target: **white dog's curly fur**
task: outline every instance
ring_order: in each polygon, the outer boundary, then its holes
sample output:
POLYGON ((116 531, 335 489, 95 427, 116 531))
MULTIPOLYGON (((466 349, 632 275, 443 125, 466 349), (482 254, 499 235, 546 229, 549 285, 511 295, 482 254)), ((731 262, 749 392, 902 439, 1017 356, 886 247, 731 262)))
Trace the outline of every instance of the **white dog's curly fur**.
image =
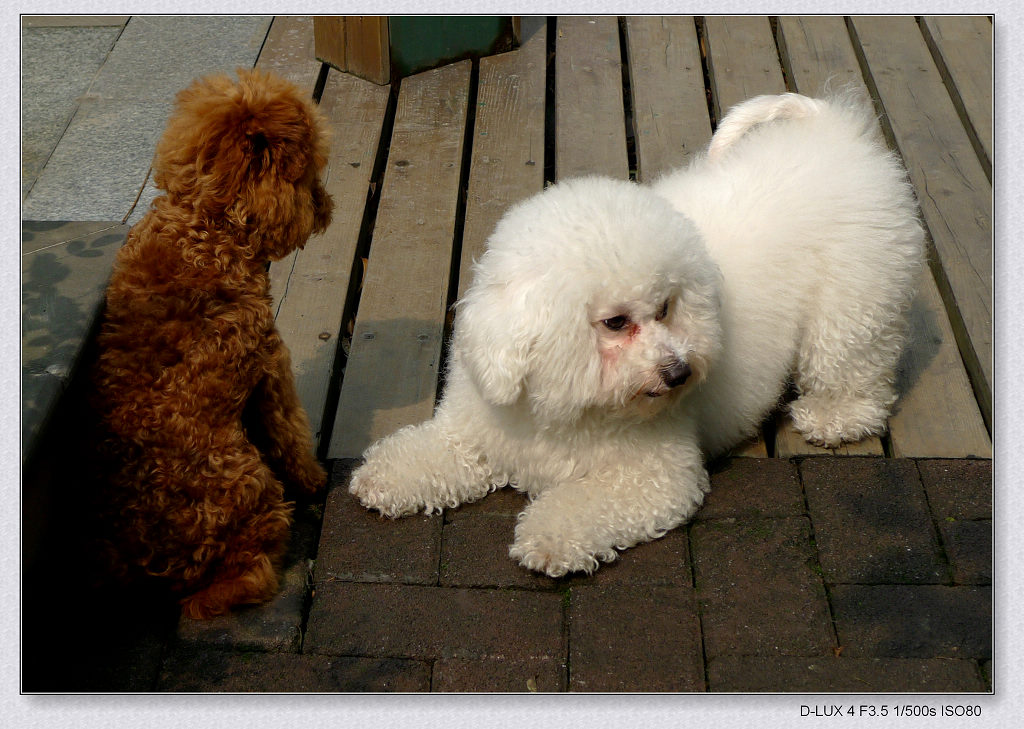
POLYGON ((575 571, 591 572, 622 549, 658 537, 693 516, 710 484, 703 461, 754 434, 766 415, 778 405, 791 375, 799 396, 789 407, 796 427, 813 443, 830 446, 882 432, 896 395, 892 382, 903 338, 902 313, 909 304, 923 255, 923 234, 905 171, 880 138, 871 107, 849 96, 819 100, 788 94, 754 98, 731 110, 717 130, 707 154, 650 187, 595 177, 562 182, 511 209, 496 227, 458 311, 446 392, 433 420, 401 430, 369 447, 349 489, 366 506, 393 517, 457 507, 509 483, 532 497, 517 524, 510 554, 524 566, 556 577, 575 571))

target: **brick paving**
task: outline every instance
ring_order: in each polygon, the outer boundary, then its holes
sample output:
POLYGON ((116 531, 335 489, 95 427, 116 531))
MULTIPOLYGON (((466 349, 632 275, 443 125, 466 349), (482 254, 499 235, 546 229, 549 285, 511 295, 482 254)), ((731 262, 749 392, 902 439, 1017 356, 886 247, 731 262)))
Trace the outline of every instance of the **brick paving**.
POLYGON ((86 612, 51 603, 26 622, 26 638, 37 661, 26 660, 26 691, 323 692, 985 692, 992 691, 991 461, 815 457, 798 460, 734 458, 712 465, 712 491, 695 520, 660 539, 627 551, 593 575, 553 579, 527 572, 507 558, 516 516, 527 500, 508 489, 444 515, 390 520, 362 509, 345 490, 353 462, 334 462, 331 489, 324 502, 301 504, 282 592, 272 603, 206 622, 179 619, 173 606, 157 597, 99 596, 86 612), (78 647, 57 669, 44 657, 78 647))

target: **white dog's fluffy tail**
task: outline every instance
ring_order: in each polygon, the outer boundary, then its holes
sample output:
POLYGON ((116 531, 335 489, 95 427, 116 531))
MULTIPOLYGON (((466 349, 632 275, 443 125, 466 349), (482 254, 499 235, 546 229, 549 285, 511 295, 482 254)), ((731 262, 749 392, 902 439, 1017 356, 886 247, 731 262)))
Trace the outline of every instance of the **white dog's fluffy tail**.
POLYGON ((754 97, 731 108, 718 127, 711 141, 707 154, 708 159, 714 159, 757 125, 782 119, 796 119, 819 114, 828 104, 823 101, 814 99, 795 93, 786 93, 779 95, 765 95, 754 97))

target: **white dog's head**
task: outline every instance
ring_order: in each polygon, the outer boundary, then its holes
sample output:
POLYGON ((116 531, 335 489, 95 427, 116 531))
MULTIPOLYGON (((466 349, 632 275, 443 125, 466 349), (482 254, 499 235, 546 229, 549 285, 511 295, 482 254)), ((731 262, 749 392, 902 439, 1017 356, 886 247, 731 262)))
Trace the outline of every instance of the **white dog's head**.
POLYGON ((458 306, 454 351, 488 402, 510 406, 525 395, 535 416, 546 422, 571 422, 588 408, 644 416, 658 411, 703 380, 720 345, 718 273, 695 226, 654 193, 635 184, 600 178, 586 178, 560 183, 511 209, 497 226, 475 268, 474 282, 458 306))

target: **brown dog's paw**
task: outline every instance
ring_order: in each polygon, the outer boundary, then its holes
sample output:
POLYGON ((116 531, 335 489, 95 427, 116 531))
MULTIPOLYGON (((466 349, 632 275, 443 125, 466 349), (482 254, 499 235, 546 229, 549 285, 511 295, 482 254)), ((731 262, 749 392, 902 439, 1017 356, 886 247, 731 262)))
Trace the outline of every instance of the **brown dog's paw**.
POLYGON ((278 588, 278 577, 272 561, 268 555, 261 553, 254 558, 251 564, 239 573, 229 577, 221 576, 201 590, 181 599, 182 615, 192 619, 204 620, 228 613, 234 606, 263 603, 273 597, 278 588))
POLYGON ((289 477, 291 484, 304 493, 314 494, 324 487, 327 481, 327 472, 314 458, 310 457, 298 461, 290 470, 289 477))

